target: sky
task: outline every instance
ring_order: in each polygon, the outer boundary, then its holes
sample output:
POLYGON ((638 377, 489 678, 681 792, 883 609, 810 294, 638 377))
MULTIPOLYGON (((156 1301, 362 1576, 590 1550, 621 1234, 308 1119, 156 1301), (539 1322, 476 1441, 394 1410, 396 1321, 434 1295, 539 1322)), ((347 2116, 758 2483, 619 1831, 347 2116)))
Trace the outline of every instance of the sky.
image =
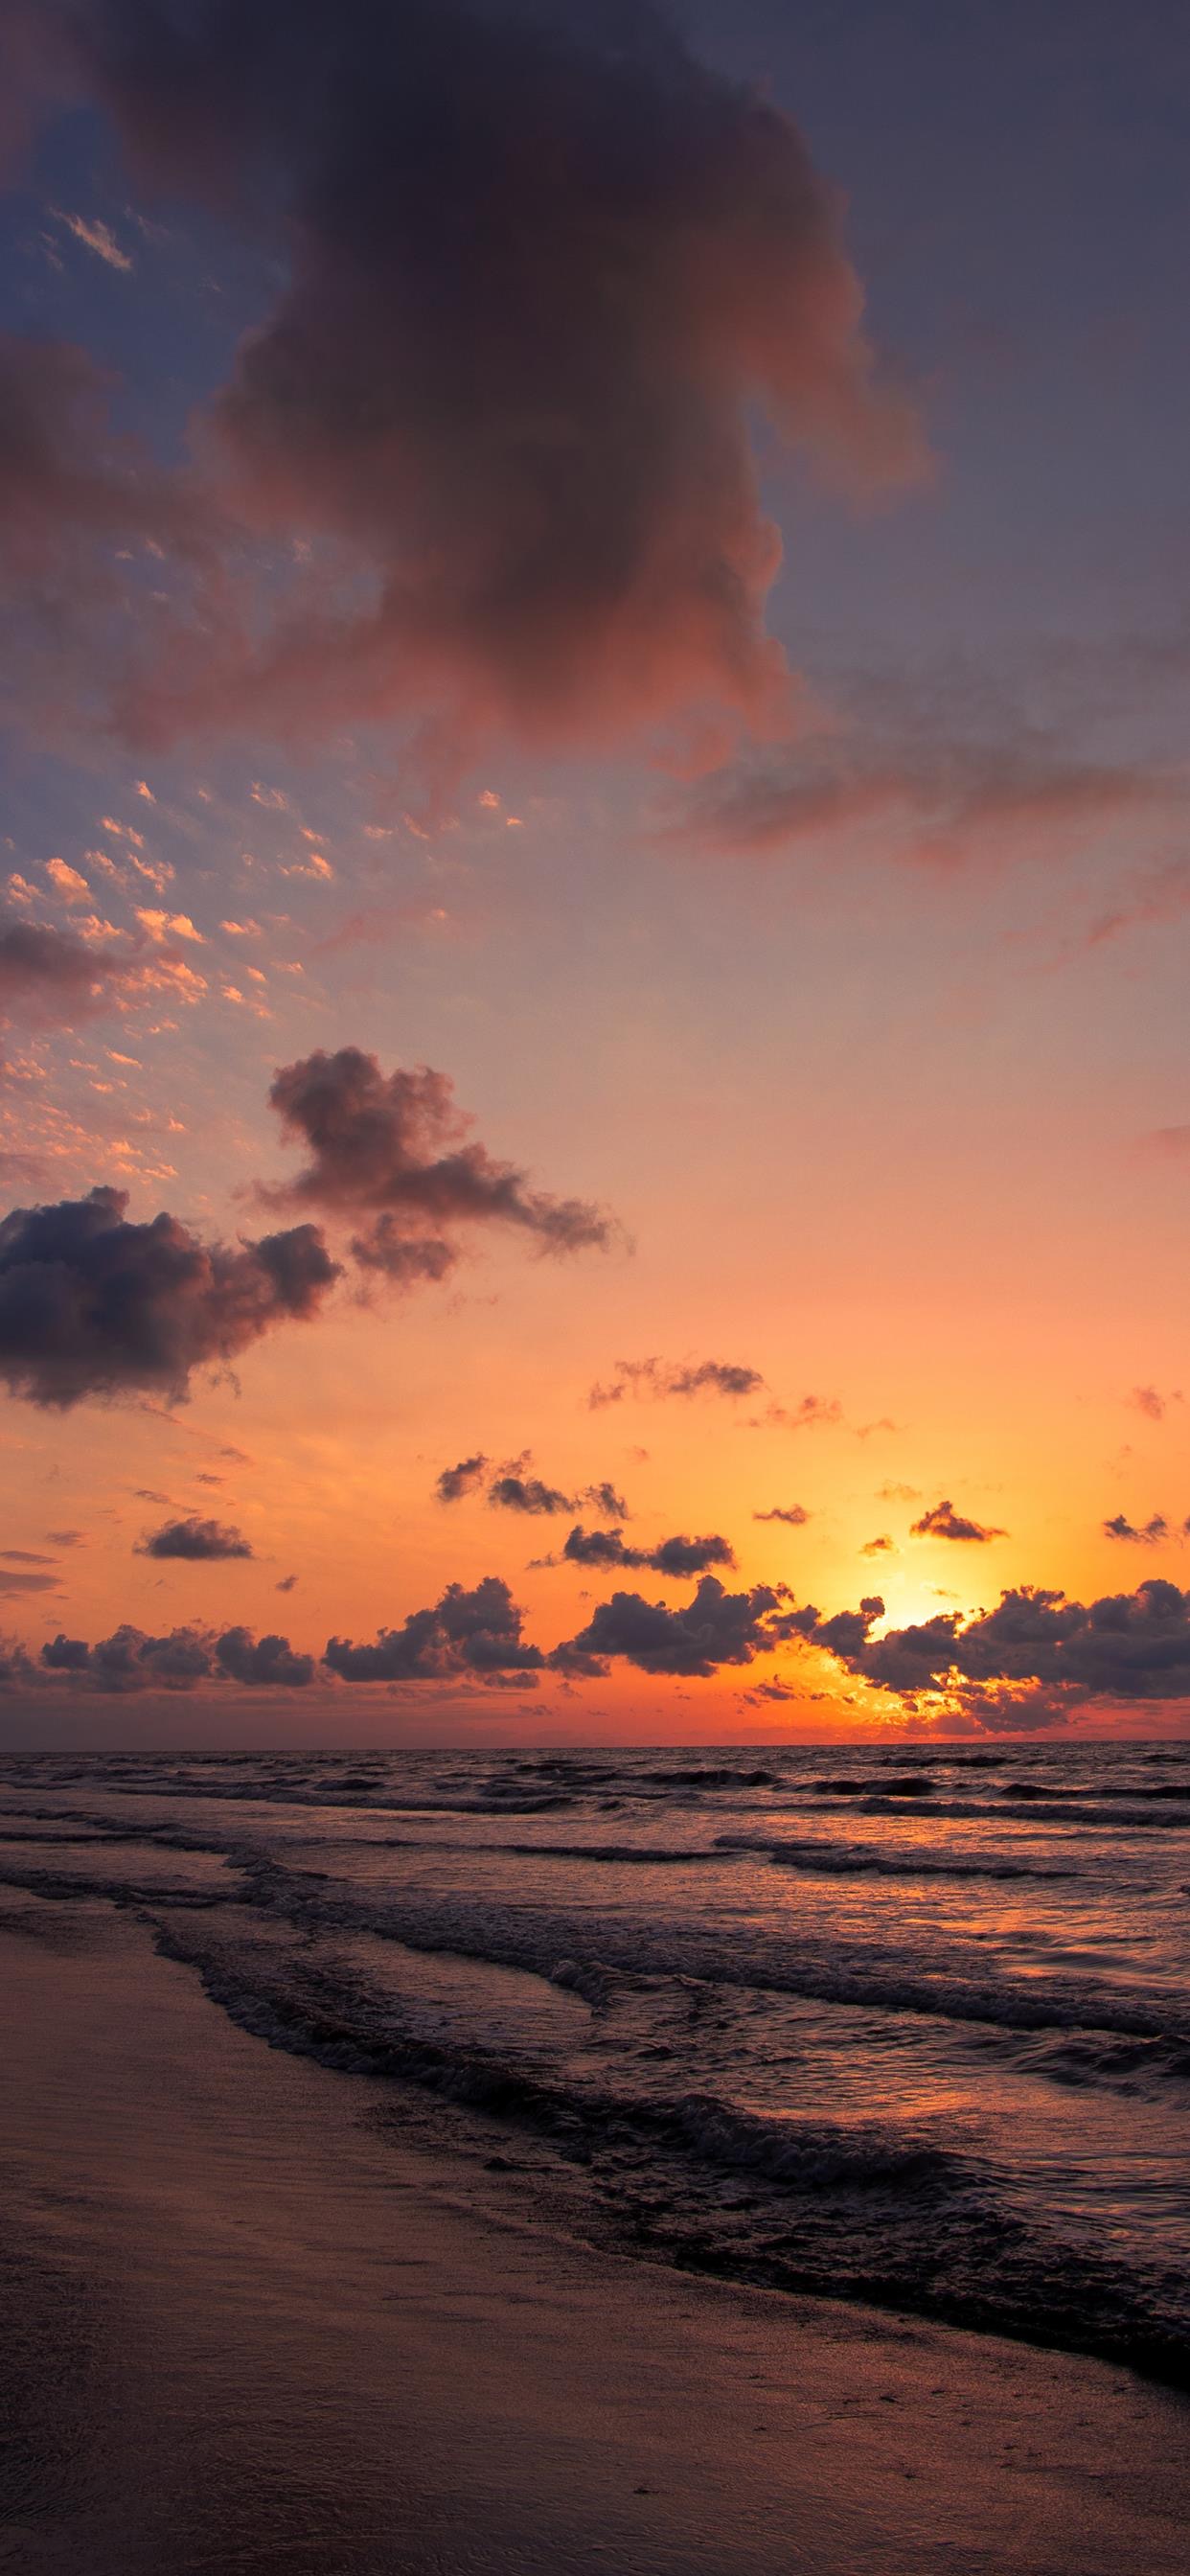
POLYGON ((1184 1324, 1190 1202, 1185 465, 1190 359, 1184 327, 1190 27, 1172 4, 697 1, 670 16, 611 1, 42 0, 5 15, 0 365, 3 807, 0 817, 0 1741, 13 1744, 397 1743, 1185 1733, 1190 1719, 1190 1373, 1184 1324))

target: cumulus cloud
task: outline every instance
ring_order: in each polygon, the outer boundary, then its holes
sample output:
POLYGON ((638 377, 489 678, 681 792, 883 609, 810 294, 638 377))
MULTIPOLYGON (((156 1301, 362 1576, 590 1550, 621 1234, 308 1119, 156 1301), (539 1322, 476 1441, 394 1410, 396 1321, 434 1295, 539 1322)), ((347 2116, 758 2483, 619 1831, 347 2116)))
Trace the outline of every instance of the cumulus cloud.
POLYGON ((570 1673, 601 1670, 611 1658, 623 1658, 647 1673, 708 1677, 722 1665, 747 1664, 771 1642, 770 1623, 782 1597, 778 1591, 762 1585, 738 1594, 728 1593, 716 1577, 707 1573, 699 1583, 690 1603, 675 1609, 649 1601, 637 1593, 618 1591, 598 1606, 586 1627, 554 1652, 550 1660, 555 1669, 570 1673))
POLYGON ((0 1223, 0 1376, 12 1391, 46 1407, 66 1408, 88 1397, 143 1391, 184 1396, 193 1370, 229 1361, 281 1322, 312 1318, 338 1274, 317 1228, 307 1223, 233 1247, 202 1241, 166 1211, 144 1224, 126 1221, 127 1193, 101 1186, 84 1199, 11 1211, 0 1223))
POLYGON ((399 1628, 382 1629, 373 1644, 357 1644, 333 1636, 326 1647, 325 1664, 345 1682, 441 1680, 466 1678, 497 1686, 511 1676, 533 1676, 545 1663, 540 1649, 523 1640, 523 1615, 504 1580, 489 1575, 470 1591, 457 1582, 449 1584, 435 1605, 409 1614, 399 1628))
POLYGON ((268 1634, 256 1640, 244 1626, 234 1626, 217 1639, 215 1649, 216 1662, 221 1671, 235 1681, 253 1686, 280 1686, 305 1687, 314 1677, 316 1667, 314 1657, 291 1650, 288 1638, 275 1634, 268 1634))
POLYGON ((652 1357, 637 1361, 617 1361, 612 1381, 593 1386, 587 1399, 590 1409, 601 1409, 629 1399, 658 1400, 695 1397, 707 1393, 733 1399, 757 1393, 765 1383, 760 1373, 748 1365, 709 1359, 701 1362, 671 1363, 652 1357))
POLYGON ((1008 1534, 1003 1530, 992 1526, 985 1527, 956 1511, 949 1499, 943 1499, 936 1505, 926 1510, 918 1520, 911 1524, 912 1536, 943 1538, 950 1541, 968 1543, 989 1543, 1008 1534))
POLYGON ((293 1652, 287 1639, 274 1635, 255 1640, 247 1629, 238 1626, 221 1634, 191 1625, 176 1628, 167 1636, 155 1637, 126 1622, 94 1645, 60 1633, 40 1650, 42 1673, 61 1677, 78 1687, 116 1695, 130 1695, 149 1690, 188 1691, 205 1684, 235 1681, 246 1684, 304 1687, 315 1677, 315 1658, 293 1652))
POLYGON ((358 1226, 350 1247, 356 1259, 399 1283, 442 1276, 458 1258, 458 1230, 495 1223, 528 1234, 541 1252, 563 1254, 611 1243, 612 1220, 588 1203, 535 1191, 517 1166, 495 1159, 470 1133, 474 1121, 457 1107, 450 1078, 425 1066, 384 1075, 375 1057, 348 1046, 331 1055, 320 1051, 278 1070, 268 1095, 287 1137, 303 1144, 310 1159, 294 1180, 261 1193, 272 1206, 315 1206, 358 1226))
POLYGON ((661 1574, 686 1579, 717 1565, 734 1567, 736 1560, 729 1542, 719 1534, 694 1537, 678 1534, 657 1543, 651 1550, 625 1546, 621 1529, 591 1532, 576 1524, 567 1536, 561 1559, 588 1568, 650 1569, 661 1574))
POLYGON ((807 1524, 811 1516, 804 1506, 796 1504, 789 1507, 776 1507, 763 1511, 754 1511, 752 1517, 755 1522, 762 1523, 778 1522, 793 1527, 801 1527, 807 1524))
POLYGON ((138 1552, 159 1560, 216 1561, 251 1558, 254 1550, 238 1529, 209 1518, 189 1517, 168 1522, 141 1541, 138 1552))
POLYGON ((1102 1525, 1103 1536, 1111 1540, 1150 1546, 1159 1544, 1169 1537, 1169 1525, 1165 1516, 1155 1512, 1146 1523, 1135 1527, 1122 1511, 1111 1518, 1105 1519, 1102 1525))
POLYGON ((160 0, 55 1, 76 84, 115 119, 140 179, 215 205, 284 256, 283 282, 214 403, 203 442, 224 507, 267 537, 314 540, 326 583, 305 568, 300 622, 284 599, 263 638, 246 608, 205 654, 196 640, 145 667, 133 720, 158 737, 187 721, 324 730, 351 716, 431 710, 456 739, 509 730, 528 740, 607 740, 689 713, 767 726, 785 705, 789 678, 763 617, 781 546, 760 505, 750 426, 757 411, 831 481, 868 494, 921 473, 924 443, 904 392, 882 385, 862 325, 862 291, 839 238, 839 201, 818 177, 796 126, 771 100, 701 63, 652 7, 468 5, 468 0, 262 1, 246 14, 205 2, 183 15, 160 0))
POLYGON ((1154 1579, 1130 1594, 1101 1596, 1084 1605, 1059 1591, 1025 1586, 1004 1591, 996 1608, 966 1618, 952 1612, 872 1638, 869 1632, 879 1601, 824 1621, 813 1608, 784 1616, 784 1629, 835 1655, 850 1671, 878 1687, 899 1693, 945 1692, 959 1699, 981 1723, 1007 1728, 1054 1722, 1086 1701, 1157 1702, 1190 1698, 1190 1592, 1154 1579))
POLYGON ((458 1501, 476 1489, 487 1469, 488 1461, 484 1454, 476 1453, 470 1457, 459 1461, 455 1466, 442 1471, 437 1480, 435 1490, 437 1498, 441 1503, 448 1504, 458 1501))

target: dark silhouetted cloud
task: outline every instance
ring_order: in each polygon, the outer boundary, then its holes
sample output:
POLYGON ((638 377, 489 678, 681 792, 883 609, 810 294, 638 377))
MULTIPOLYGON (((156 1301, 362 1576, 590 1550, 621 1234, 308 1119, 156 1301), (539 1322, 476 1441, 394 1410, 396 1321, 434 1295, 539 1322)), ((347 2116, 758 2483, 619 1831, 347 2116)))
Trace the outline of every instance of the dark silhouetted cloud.
POLYGON ((646 1550, 624 1545, 621 1529, 588 1531, 578 1524, 569 1532, 560 1560, 591 1568, 647 1569, 683 1580, 717 1565, 734 1567, 736 1560, 728 1540, 717 1534, 698 1537, 675 1535, 646 1550))
POLYGON ((315 1206, 360 1227, 350 1246, 357 1261, 401 1284, 442 1277, 459 1256, 453 1237, 460 1228, 494 1223, 523 1231, 545 1252, 562 1254, 611 1243, 613 1222, 589 1203, 534 1191, 517 1167, 497 1160, 468 1134, 473 1121, 457 1108, 449 1078, 426 1067, 383 1073, 376 1058, 349 1046, 329 1055, 321 1051, 279 1070, 268 1094, 288 1137, 302 1141, 311 1158, 295 1180, 260 1193, 274 1207, 315 1206))
POLYGON ((1132 1525, 1121 1511, 1112 1518, 1103 1520, 1102 1533, 1107 1539, 1149 1546, 1160 1544, 1169 1537, 1169 1525, 1165 1515, 1154 1513, 1146 1524, 1139 1526, 1132 1525))
POLYGON ((441 1472, 437 1480, 435 1490, 437 1498, 443 1504, 456 1502, 475 1490, 482 1479, 488 1465, 488 1458, 480 1452, 441 1472))
POLYGON ((708 1574, 700 1581, 690 1603, 674 1610, 636 1594, 619 1590, 597 1607, 588 1625, 550 1657, 553 1667, 569 1673, 596 1670, 614 1658, 623 1658, 644 1672, 706 1678, 722 1665, 746 1664, 769 1643, 768 1624, 780 1601, 780 1592, 765 1586, 730 1595, 716 1577, 708 1574))
POLYGON ((509 1473, 497 1477, 488 1488, 488 1500, 492 1505, 530 1516, 550 1516, 571 1510, 574 1502, 568 1495, 547 1485, 541 1478, 509 1473))
POLYGON ((775 1522, 785 1524, 791 1527, 801 1527, 807 1524, 811 1516, 804 1506, 797 1504, 787 1507, 776 1507, 763 1511, 754 1511, 752 1515, 754 1522, 763 1523, 775 1522))
POLYGON ((279 1323, 314 1317, 338 1272, 316 1227, 306 1224, 235 1247, 204 1243, 165 1211, 146 1224, 126 1222, 127 1193, 102 1186, 84 1199, 13 1211, 0 1222, 0 1376, 14 1392, 44 1406, 66 1408, 88 1397, 142 1390, 183 1396, 193 1370, 231 1360, 279 1323))
POLYGON ((851 1671, 879 1688, 903 1694, 942 1692, 958 1699, 976 1721, 1000 1729, 1057 1723, 1087 1701, 1164 1702, 1190 1698, 1190 1592, 1156 1578, 1129 1594, 1099 1597, 1088 1604, 1070 1600, 1060 1591, 1025 1587, 1004 1591, 996 1608, 969 1618, 952 1612, 872 1638, 867 1632, 879 1603, 823 1621, 816 1610, 796 1612, 783 1619, 784 1630, 834 1654, 851 1671))
POLYGON ((893 1540, 885 1533, 864 1544, 861 1553, 867 1556, 897 1552, 893 1540))
POLYGON ((522 1614, 503 1579, 488 1576, 470 1591, 457 1582, 449 1585, 434 1606, 409 1614, 399 1629, 382 1629, 373 1644, 357 1644, 332 1636, 324 1653, 327 1666, 346 1682, 441 1680, 464 1678, 497 1684, 508 1675, 533 1675, 545 1663, 540 1649, 523 1641, 522 1614))
POLYGON ((43 1672, 68 1679, 73 1685, 115 1695, 129 1695, 149 1690, 183 1691, 231 1680, 246 1684, 303 1687, 315 1677, 315 1658, 294 1653, 287 1639, 273 1635, 256 1640, 241 1626, 217 1635, 209 1629, 186 1626, 156 1638, 129 1624, 122 1624, 108 1637, 93 1644, 60 1633, 42 1648, 40 1661, 43 1672))
POLYGON ((591 1409, 604 1408, 629 1398, 644 1399, 689 1398, 708 1393, 735 1399, 758 1392, 765 1383, 759 1372, 747 1365, 714 1360, 686 1363, 666 1363, 655 1357, 637 1361, 617 1361, 614 1379, 606 1385, 595 1384, 587 1399, 591 1409))
POLYGON ((288 1594, 295 1588, 298 1578, 297 1573, 291 1573, 277 1581, 275 1588, 279 1593, 288 1594))
POLYGON ((970 1543, 989 1543, 1008 1534, 1002 1529, 984 1526, 956 1512, 949 1499, 943 1499, 937 1505, 926 1510, 921 1517, 911 1525, 912 1535, 943 1538, 952 1541, 970 1543))
MULTIPOLYGON (((183 12, 163 0, 44 0, 79 88, 116 120, 139 182, 208 202, 260 238, 284 283, 240 348, 202 440, 223 508, 270 538, 315 540, 297 619, 283 590, 271 625, 233 599, 216 623, 148 656, 125 721, 159 738, 187 723, 323 732, 350 718, 428 711, 455 742, 508 731, 528 740, 608 740, 693 711, 770 728, 789 691, 784 659, 762 622, 781 544, 760 506, 750 430, 759 411, 788 448, 810 451, 831 480, 869 493, 922 472, 923 442, 904 392, 882 387, 862 327, 862 292, 839 240, 839 199, 817 176, 796 126, 770 99, 697 61, 659 11, 599 6, 482 7, 455 0, 259 0, 246 12, 205 0, 183 12)), ((100 474, 81 484, 73 453, 66 473, 21 478, 45 525, 136 517, 129 494, 100 474)))
POLYGON ((256 1640, 244 1626, 236 1626, 221 1634, 216 1643, 215 1652, 217 1663, 222 1672, 238 1682, 254 1686, 280 1686, 303 1687, 313 1680, 316 1668, 315 1660, 311 1655, 293 1652, 287 1638, 271 1633, 256 1640))
POLYGON ((252 1558, 252 1546, 235 1527, 220 1524, 217 1520, 190 1517, 166 1523, 140 1543, 138 1552, 153 1558, 192 1561, 217 1561, 252 1558))

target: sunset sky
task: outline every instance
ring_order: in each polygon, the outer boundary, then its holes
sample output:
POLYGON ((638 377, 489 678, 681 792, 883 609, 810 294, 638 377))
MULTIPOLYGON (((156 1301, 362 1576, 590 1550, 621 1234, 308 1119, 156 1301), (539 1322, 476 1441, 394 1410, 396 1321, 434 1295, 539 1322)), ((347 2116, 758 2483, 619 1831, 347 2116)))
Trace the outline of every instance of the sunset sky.
POLYGON ((0 1266, 2 1742, 21 1744, 671 1740, 973 1731, 1185 1732, 1190 1704, 1190 1164, 1185 272, 1190 26, 1170 4, 701 0, 670 22, 639 6, 390 0, 42 0, 9 17, 0 373, 0 571, 5 597, 0 1266))

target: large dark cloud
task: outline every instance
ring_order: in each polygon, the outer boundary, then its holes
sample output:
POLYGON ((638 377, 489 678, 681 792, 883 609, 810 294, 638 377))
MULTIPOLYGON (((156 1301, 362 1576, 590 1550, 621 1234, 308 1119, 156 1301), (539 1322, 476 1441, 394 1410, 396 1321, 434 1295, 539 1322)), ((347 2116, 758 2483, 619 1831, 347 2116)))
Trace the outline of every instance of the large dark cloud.
POLYGON ((835 1655, 849 1670, 882 1688, 902 1694, 946 1690, 964 1697, 977 1715, 987 1706, 998 1725, 1044 1723, 1085 1701, 1158 1702, 1190 1697, 1190 1592, 1155 1579, 1130 1594, 1100 1596, 1087 1604, 1068 1599, 1061 1591, 1025 1587, 1005 1590, 996 1608, 966 1620, 952 1612, 872 1638, 868 1631, 883 1605, 874 1601, 825 1621, 814 1608, 785 1615, 782 1628, 835 1655))
POLYGON ((293 1181, 263 1193, 270 1205, 318 1207, 357 1224, 351 1247, 356 1259, 404 1283, 413 1277, 440 1277, 458 1256, 453 1238, 460 1228, 495 1223, 529 1234, 542 1252, 561 1254, 610 1243, 614 1229, 606 1215, 586 1202, 534 1191, 516 1166, 496 1159, 468 1133, 474 1121, 457 1107, 449 1077, 425 1067, 383 1073, 375 1057, 348 1046, 331 1055, 321 1051, 279 1070, 268 1094, 288 1137, 300 1141, 311 1158, 293 1181))
POLYGON ((128 1695, 154 1689, 191 1690, 205 1683, 233 1680, 254 1685, 282 1684, 302 1688, 315 1677, 315 1658, 293 1652, 287 1639, 272 1635, 256 1641, 244 1627, 233 1628, 221 1635, 191 1626, 180 1627, 163 1637, 154 1637, 127 1623, 93 1645, 60 1633, 41 1649, 42 1671, 69 1679, 73 1685, 116 1695, 128 1695))
POLYGON ((759 1392, 765 1383, 760 1373, 748 1365, 709 1359, 701 1362, 669 1363, 652 1356, 640 1361, 617 1361, 613 1378, 608 1384, 595 1384, 587 1398, 591 1409, 601 1409, 631 1398, 689 1398, 708 1393, 734 1399, 759 1392))
POLYGON ((283 1686, 304 1687, 313 1680, 316 1669, 315 1657, 292 1650, 286 1637, 271 1633, 256 1640, 244 1626, 234 1626, 217 1639, 215 1653, 219 1669, 231 1679, 253 1686, 283 1686))
POLYGON ((164 1524, 141 1543, 139 1552, 157 1560, 220 1561, 251 1558, 254 1550, 238 1529, 211 1519, 191 1516, 164 1524))
POLYGON ((652 1571, 678 1578, 688 1578, 717 1565, 734 1567, 736 1559, 728 1541, 719 1534, 691 1538, 683 1534, 674 1535, 646 1550, 625 1545, 621 1530, 589 1531, 577 1524, 569 1533, 562 1552, 563 1560, 591 1569, 619 1568, 652 1571))
POLYGON ((986 1527, 957 1512, 949 1499, 944 1498, 936 1505, 928 1509, 911 1526, 913 1536, 940 1537, 950 1541, 981 1544, 989 1543, 1006 1535, 1004 1530, 991 1526, 986 1527))
POLYGON ((454 0, 190 0, 50 0, 41 13, 68 31, 75 84, 110 110, 137 167, 170 197, 195 196, 263 235, 285 280, 272 309, 243 343, 202 442, 224 505, 269 537, 315 539, 325 585, 307 568, 302 620, 280 608, 262 642, 248 613, 225 619, 219 650, 157 655, 133 705, 135 721, 160 733, 188 720, 325 729, 360 713, 429 708, 455 733, 509 728, 530 739, 606 739, 690 710, 769 724, 785 696, 785 663, 762 623, 780 544, 759 503, 749 426, 756 410, 836 480, 868 492, 919 470, 921 440, 905 397, 877 385, 856 277, 839 243, 838 201, 817 177, 797 129, 773 102, 699 63, 653 8, 454 0))
POLYGON ((11 1211, 0 1223, 0 1375, 12 1391, 45 1406, 68 1407, 89 1396, 113 1396, 139 1390, 182 1396, 194 1369, 229 1361, 275 1326, 314 1316, 338 1273, 317 1228, 307 1223, 231 1247, 203 1242, 166 1211, 145 1224, 126 1221, 127 1193, 98 1187, 85 1199, 11 1211))
POLYGON ((704 1575, 688 1605, 673 1609, 632 1592, 618 1591, 598 1606, 586 1627, 554 1653, 550 1662, 565 1672, 597 1670, 607 1659, 622 1657, 646 1673, 709 1677, 719 1666, 746 1664, 769 1643, 769 1625, 782 1597, 776 1590, 762 1585, 738 1594, 729 1594, 716 1576, 704 1575))
POLYGON ((504 1580, 489 1575, 471 1590, 452 1582, 434 1605, 410 1614, 398 1629, 382 1629, 374 1643, 358 1645, 334 1636, 328 1643, 324 1661, 343 1681, 352 1682, 469 1679, 498 1685, 509 1677, 536 1675, 545 1661, 540 1649, 523 1641, 523 1615, 504 1580))

